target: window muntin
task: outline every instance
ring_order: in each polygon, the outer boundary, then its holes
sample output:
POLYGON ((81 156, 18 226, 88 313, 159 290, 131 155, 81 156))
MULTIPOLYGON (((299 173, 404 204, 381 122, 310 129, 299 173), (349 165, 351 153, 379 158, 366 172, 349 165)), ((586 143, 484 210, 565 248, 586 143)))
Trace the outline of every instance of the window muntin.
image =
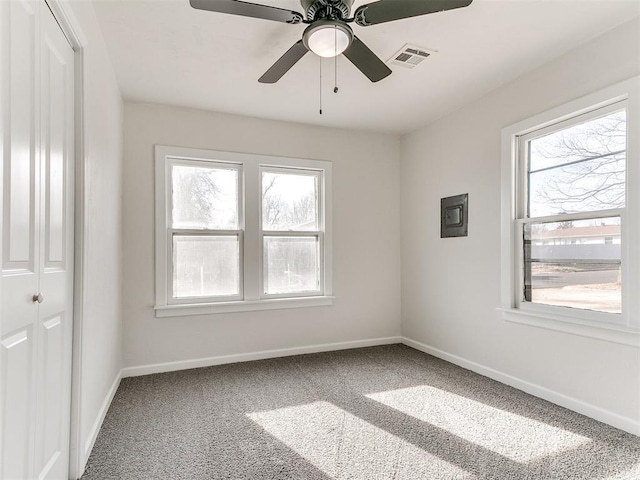
POLYGON ((155 145, 156 181, 156 298, 155 309, 157 317, 332 305, 331 221, 331 162, 155 145), (283 213, 277 222, 262 224, 262 172, 267 172, 277 179, 278 187, 270 193, 282 199, 283 213), (211 256, 211 244, 220 254, 211 256), (192 196, 193 191, 200 192, 195 202, 192 196))
POLYGON ((260 172, 261 196, 261 228, 262 264, 261 293, 264 298, 323 295, 323 263, 322 254, 324 250, 323 219, 323 176, 321 171, 286 168, 263 167, 260 172))
POLYGON ((520 285, 519 306, 538 305, 561 307, 619 315, 622 311, 622 270, 624 261, 621 246, 621 231, 626 199, 626 154, 627 134, 625 106, 619 102, 519 137, 520 149, 520 172, 524 172, 519 182, 520 187, 517 223, 521 240, 520 285))
POLYGON ((220 162, 179 159, 169 159, 170 206, 168 224, 170 268, 169 283, 170 303, 185 303, 238 300, 242 299, 242 271, 243 245, 241 190, 241 166, 220 162))

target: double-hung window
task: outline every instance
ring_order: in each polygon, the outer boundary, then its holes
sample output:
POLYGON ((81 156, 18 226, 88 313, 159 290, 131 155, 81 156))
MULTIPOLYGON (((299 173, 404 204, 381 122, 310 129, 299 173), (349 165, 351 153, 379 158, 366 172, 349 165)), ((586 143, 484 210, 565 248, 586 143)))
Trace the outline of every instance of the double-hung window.
POLYGON ((625 211, 626 197, 626 141, 627 137, 626 102, 618 102, 607 106, 527 134, 519 138, 519 164, 522 175, 518 199, 518 235, 522 237, 523 268, 521 278, 522 302, 617 314, 622 313, 622 217, 625 211), (607 236, 616 241, 607 243, 607 236))
POLYGON ((640 205, 635 191, 639 177, 637 125, 634 131, 632 124, 636 122, 638 83, 635 79, 506 128, 503 133, 503 310, 509 320, 626 343, 639 344, 638 296, 632 293, 640 280, 638 268, 638 213, 640 205))
POLYGON ((166 200, 171 203, 167 213, 168 220, 167 233, 169 275, 170 303, 182 304, 186 303, 221 300, 240 300, 243 295, 242 268, 243 234, 241 186, 242 166, 235 164, 182 159, 173 159, 168 169, 172 194, 166 200))
POLYGON ((272 298, 314 295, 322 294, 323 285, 322 270, 323 238, 322 215, 322 176, 320 171, 273 167, 261 168, 261 237, 263 274, 261 275, 263 296, 272 298))
POLYGON ((331 166, 329 162, 160 146, 156 147, 156 316, 168 316, 325 305, 331 304, 331 166))

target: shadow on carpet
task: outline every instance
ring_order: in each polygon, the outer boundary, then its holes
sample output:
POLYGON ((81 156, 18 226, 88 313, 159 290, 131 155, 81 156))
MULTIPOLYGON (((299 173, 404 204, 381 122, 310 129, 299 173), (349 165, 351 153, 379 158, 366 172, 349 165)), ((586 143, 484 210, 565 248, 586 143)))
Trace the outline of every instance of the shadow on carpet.
POLYGON ((123 379, 107 415, 91 455, 83 479, 157 480, 243 479, 252 480, 305 479, 322 480, 363 479, 429 480, 454 479, 565 479, 640 480, 640 438, 402 345, 391 345, 234 364, 123 379))

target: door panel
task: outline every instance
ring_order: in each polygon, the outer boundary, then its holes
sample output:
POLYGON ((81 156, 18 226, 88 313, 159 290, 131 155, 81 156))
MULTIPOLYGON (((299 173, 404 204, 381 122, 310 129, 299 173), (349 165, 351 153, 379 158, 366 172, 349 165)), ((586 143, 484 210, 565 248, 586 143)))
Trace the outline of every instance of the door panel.
POLYGON ((41 157, 40 234, 41 256, 39 275, 40 291, 45 299, 39 305, 38 315, 42 333, 39 345, 39 357, 36 435, 36 450, 40 459, 35 468, 38 480, 66 478, 68 469, 69 453, 68 449, 70 408, 72 334, 72 319, 73 199, 73 52, 53 16, 44 5, 41 20, 41 81, 40 90, 41 120, 40 153, 41 157))
POLYGON ((32 425, 31 420, 31 402, 25 401, 31 398, 33 379, 32 361, 34 350, 34 343, 30 326, 19 331, 10 334, 0 340, 3 388, 2 402, 5 413, 10 411, 10 415, 4 415, 3 422, 4 441, 2 445, 2 459, 0 473, 0 479, 24 479, 29 478, 30 450, 32 425))
POLYGON ((32 270, 35 263, 34 254, 34 238, 35 206, 34 199, 36 176, 36 137, 37 101, 35 84, 36 80, 37 38, 36 25, 38 17, 36 13, 39 7, 36 2, 16 1, 9 2, 10 34, 9 60, 10 118, 10 158, 5 163, 5 177, 4 246, 5 251, 3 264, 5 269, 17 269, 32 270))
POLYGON ((73 299, 73 143, 74 53, 44 1, 40 0, 0 0, 0 58, 2 70, 0 77, 0 102, 5 113, 0 120, 3 159, 1 191, 2 213, 2 268, 0 283, 0 479, 68 479, 73 299))
POLYGON ((38 308, 32 297, 38 290, 38 252, 39 242, 37 228, 39 173, 38 169, 39 109, 38 74, 40 7, 39 1, 0 1, 1 41, 1 92, 3 109, 2 128, 3 143, 2 224, 2 258, 0 316, 0 340, 2 353, 0 357, 0 425, 0 474, 2 479, 25 479, 33 476, 35 412, 35 397, 38 308))
POLYGON ((59 45, 55 38, 51 38, 51 32, 45 31, 43 35, 43 47, 41 64, 43 68, 43 92, 42 105, 44 160, 44 179, 45 197, 44 202, 45 228, 44 232, 45 240, 45 268, 62 268, 65 246, 65 219, 66 215, 65 194, 65 162, 66 132, 68 128, 68 112, 66 106, 69 102, 68 96, 67 85, 72 85, 72 78, 73 72, 69 70, 68 57, 61 48, 69 45, 59 45))
POLYGON ((44 321, 41 325, 41 342, 42 354, 40 358, 40 371, 42 375, 42 380, 38 394, 39 416, 39 421, 36 428, 38 444, 37 443, 36 470, 39 474, 37 478, 46 478, 60 462, 60 457, 65 450, 63 443, 65 441, 63 419, 60 413, 64 405, 64 396, 60 386, 64 381, 64 332, 63 315, 57 315, 44 321))

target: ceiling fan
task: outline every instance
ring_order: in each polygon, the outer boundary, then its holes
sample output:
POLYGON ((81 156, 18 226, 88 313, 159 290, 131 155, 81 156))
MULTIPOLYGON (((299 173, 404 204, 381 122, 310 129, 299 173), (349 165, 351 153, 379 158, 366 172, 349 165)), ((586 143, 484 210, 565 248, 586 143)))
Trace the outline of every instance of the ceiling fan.
POLYGON ((296 43, 258 80, 262 83, 275 83, 301 59, 309 50, 322 57, 334 57, 342 53, 366 76, 373 82, 379 81, 391 74, 391 70, 354 34, 348 23, 354 22, 362 27, 469 6, 473 0, 381 0, 358 7, 355 11, 353 17, 349 18, 354 0, 300 0, 305 15, 295 11, 237 0, 190 0, 191 6, 196 9, 259 18, 293 24, 303 23, 309 25, 304 32, 301 40, 296 43))

